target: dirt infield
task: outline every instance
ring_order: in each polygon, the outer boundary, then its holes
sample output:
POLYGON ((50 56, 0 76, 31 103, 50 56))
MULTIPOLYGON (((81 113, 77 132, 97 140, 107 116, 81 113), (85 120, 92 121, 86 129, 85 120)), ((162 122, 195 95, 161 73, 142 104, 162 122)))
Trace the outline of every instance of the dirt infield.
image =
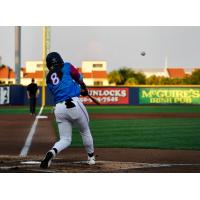
MULTIPOLYGON (((110 172, 132 172, 188 172, 200 172, 200 151, 172 150, 141 149, 119 148, 96 148, 97 160, 97 164, 94 166, 89 166, 85 163, 86 155, 83 148, 70 148, 64 151, 54 160, 51 168, 47 170, 42 170, 39 168, 39 164, 44 154, 51 146, 55 140, 54 130, 52 124, 53 116, 48 114, 48 119, 39 119, 38 125, 27 157, 22 157, 19 156, 21 150, 24 145, 27 135, 35 119, 35 118, 27 114, 22 115, 0 115, 0 125, 1 129, 0 136, 0 172, 6 173, 17 172, 75 172, 110 172)), ((199 118, 200 114, 165 114, 122 114, 118 115, 114 114, 90 114, 90 119, 108 119, 151 118, 161 118, 165 117, 176 118, 176 117, 183 118, 188 117, 199 118)))
POLYGON ((138 149, 136 149, 98 148, 96 149, 97 159, 97 164, 93 166, 89 166, 85 163, 86 157, 84 150, 81 148, 70 148, 63 152, 55 159, 54 159, 50 168, 45 170, 38 168, 43 155, 30 155, 26 157, 12 156, 13 155, 5 156, 0 156, 0 172, 6 173, 19 172, 33 173, 46 172, 52 173, 56 172, 63 173, 61 172, 86 173, 120 173, 129 172, 131 173, 136 172, 140 173, 144 172, 148 172, 158 173, 162 172, 175 173, 179 173, 200 172, 200 151, 166 150, 138 149))

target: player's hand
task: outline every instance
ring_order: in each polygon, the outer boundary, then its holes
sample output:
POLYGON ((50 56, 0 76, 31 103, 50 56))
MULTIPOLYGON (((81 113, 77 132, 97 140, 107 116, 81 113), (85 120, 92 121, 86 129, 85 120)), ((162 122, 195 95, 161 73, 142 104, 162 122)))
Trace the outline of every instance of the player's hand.
POLYGON ((88 94, 87 86, 86 86, 84 82, 82 83, 81 84, 81 95, 83 96, 87 96, 88 94))
POLYGON ((87 96, 88 95, 88 91, 86 87, 85 89, 81 89, 81 95, 83 96, 87 96))

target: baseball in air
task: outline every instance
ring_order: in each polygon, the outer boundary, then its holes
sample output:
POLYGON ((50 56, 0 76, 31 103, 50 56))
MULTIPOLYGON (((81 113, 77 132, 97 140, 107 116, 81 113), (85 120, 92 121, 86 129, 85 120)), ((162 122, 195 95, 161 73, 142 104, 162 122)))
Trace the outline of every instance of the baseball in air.
POLYGON ((145 56, 146 54, 143 50, 141 53, 141 56, 145 56))

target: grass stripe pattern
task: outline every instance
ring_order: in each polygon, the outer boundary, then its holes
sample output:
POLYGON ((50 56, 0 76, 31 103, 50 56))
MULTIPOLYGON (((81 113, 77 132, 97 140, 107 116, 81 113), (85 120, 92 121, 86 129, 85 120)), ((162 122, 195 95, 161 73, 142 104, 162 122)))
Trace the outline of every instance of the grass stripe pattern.
MULTIPOLYGON (((144 148, 172 149, 191 149, 200 150, 200 126, 199 119, 149 119, 111 120, 95 120, 91 121, 90 125, 94 139, 95 147, 103 147, 144 148)), ((80 135, 77 129, 74 129, 72 147, 81 147, 82 143, 80 135)))

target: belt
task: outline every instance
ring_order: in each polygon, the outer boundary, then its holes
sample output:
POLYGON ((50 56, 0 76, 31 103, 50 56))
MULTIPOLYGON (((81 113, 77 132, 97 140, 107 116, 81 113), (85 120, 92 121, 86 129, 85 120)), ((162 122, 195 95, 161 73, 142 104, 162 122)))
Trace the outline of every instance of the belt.
POLYGON ((71 108, 75 107, 75 105, 72 101, 74 100, 71 98, 70 98, 66 100, 58 103, 59 104, 65 104, 66 106, 66 108, 71 108))

